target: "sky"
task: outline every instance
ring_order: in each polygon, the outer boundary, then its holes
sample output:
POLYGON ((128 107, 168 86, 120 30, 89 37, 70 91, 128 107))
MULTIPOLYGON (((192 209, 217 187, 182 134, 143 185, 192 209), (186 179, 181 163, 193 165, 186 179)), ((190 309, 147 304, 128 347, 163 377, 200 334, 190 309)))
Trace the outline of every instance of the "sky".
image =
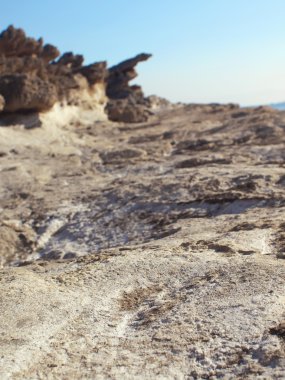
POLYGON ((285 0, 80 0, 11 0, 1 3, 0 29, 4 29, 11 24, 24 29, 29 36, 36 38, 43 37, 45 42, 53 44, 59 48, 62 53, 68 51, 84 55, 86 64, 107 59, 109 65, 116 64, 141 52, 152 53, 153 57, 148 61, 140 64, 137 68, 139 75, 133 83, 142 85, 146 95, 156 94, 175 102, 203 103, 216 102, 234 102, 243 105, 254 105, 285 101, 285 0))

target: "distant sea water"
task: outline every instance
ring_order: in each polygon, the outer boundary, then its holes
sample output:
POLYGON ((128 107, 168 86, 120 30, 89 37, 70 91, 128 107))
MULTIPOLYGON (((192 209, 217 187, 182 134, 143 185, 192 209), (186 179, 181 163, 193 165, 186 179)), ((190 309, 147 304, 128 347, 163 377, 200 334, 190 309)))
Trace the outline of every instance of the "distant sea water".
POLYGON ((281 102, 283 103, 277 103, 269 104, 269 106, 275 109, 283 111, 284 109, 285 111, 285 102, 281 102))

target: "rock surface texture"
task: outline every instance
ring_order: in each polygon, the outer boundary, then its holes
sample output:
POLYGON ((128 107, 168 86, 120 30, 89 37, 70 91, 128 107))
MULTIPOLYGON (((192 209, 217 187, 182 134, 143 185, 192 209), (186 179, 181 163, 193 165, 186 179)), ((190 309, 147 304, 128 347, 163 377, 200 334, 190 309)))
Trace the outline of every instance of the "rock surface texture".
POLYGON ((41 128, 26 129, 20 124, 0 128, 1 207, 0 252, 3 267, 0 273, 1 298, 0 329, 0 379, 222 379, 284 379, 285 375, 285 189, 285 149, 285 114, 268 108, 242 109, 235 105, 171 105, 156 98, 151 100, 162 107, 148 122, 134 124, 90 121, 78 125, 66 124, 63 128, 47 119, 41 128))
POLYGON ((145 100, 140 86, 131 86, 127 83, 136 76, 134 66, 138 63, 147 59, 151 56, 143 53, 108 70, 106 62, 99 62, 88 65, 83 65, 84 59, 82 55, 78 55, 68 52, 61 55, 59 51, 54 45, 44 44, 42 39, 37 40, 27 37, 23 30, 10 26, 0 34, 0 95, 5 99, 5 103, 0 102, 0 111, 6 112, 19 112, 26 111, 41 112, 49 110, 58 102, 70 105, 81 105, 88 109, 101 104, 105 107, 110 119, 118 121, 138 122, 147 120, 148 112, 148 104, 145 100), (94 94, 102 93, 102 88, 104 95, 98 98, 94 94), (106 86, 109 97, 109 102, 106 96, 106 86), (88 101, 86 106, 86 97, 88 101))
POLYGON ((140 62, 148 60, 151 56, 150 54, 141 54, 110 68, 107 83, 107 95, 110 99, 107 106, 107 110, 110 120, 115 121, 121 121, 130 123, 135 122, 142 122, 147 121, 150 114, 149 105, 145 98, 140 86, 134 85, 130 86, 129 82, 138 76, 135 70, 135 66, 140 62))
POLYGON ((0 113, 3 109, 5 104, 5 101, 2 95, 0 95, 0 113))

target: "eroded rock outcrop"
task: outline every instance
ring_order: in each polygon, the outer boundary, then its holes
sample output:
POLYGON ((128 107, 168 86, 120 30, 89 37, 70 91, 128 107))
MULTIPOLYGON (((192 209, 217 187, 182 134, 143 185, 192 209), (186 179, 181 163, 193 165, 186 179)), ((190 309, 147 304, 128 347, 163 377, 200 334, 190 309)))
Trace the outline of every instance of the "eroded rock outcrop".
POLYGON ((95 89, 96 84, 104 83, 107 73, 106 62, 100 62, 87 66, 82 66, 83 62, 83 57, 72 53, 65 53, 60 58, 60 52, 55 46, 48 44, 44 45, 42 39, 37 40, 27 37, 22 29, 17 29, 10 25, 0 36, 0 94, 5 98, 5 104, 3 111, 8 112, 27 111, 27 110, 39 112, 49 110, 57 101, 65 101, 69 103, 75 102, 74 94, 71 96, 72 91, 78 90, 78 100, 80 97, 80 90, 87 89, 92 93, 95 89), (82 89, 82 81, 77 80, 80 77, 86 78, 86 82, 82 89))
POLYGON ((114 121, 133 122, 141 122, 146 121, 149 115, 149 108, 144 96, 143 92, 140 86, 136 85, 130 85, 129 82, 138 76, 135 67, 138 63, 148 60, 151 56, 151 54, 142 53, 133 58, 124 61, 117 65, 110 68, 107 83, 107 95, 110 99, 107 106, 107 109, 110 119, 114 121))
POLYGON ((6 101, 0 104, 0 111, 9 112, 34 111, 39 112, 49 110, 56 102, 64 102, 70 105, 80 105, 83 97, 84 105, 92 108, 98 102, 103 108, 107 102, 105 88, 110 99, 106 110, 111 120, 137 122, 146 120, 147 113, 143 94, 139 86, 129 86, 129 81, 136 76, 134 66, 139 62, 147 59, 150 55, 142 54, 132 59, 126 61, 108 70, 106 62, 98 62, 83 66, 84 59, 82 55, 78 55, 68 52, 60 56, 60 52, 54 45, 44 44, 41 38, 37 40, 27 37, 23 30, 10 26, 0 34, 0 93, 6 101), (93 95, 99 91, 101 98, 93 95), (87 102, 87 94, 91 96, 87 102))
POLYGON ((25 74, 13 74, 7 75, 0 76, 0 85, 1 93, 5 100, 4 110, 7 112, 14 112, 27 110, 46 111, 52 107, 58 99, 58 93, 55 85, 54 85, 48 81, 43 80, 38 77, 25 74))

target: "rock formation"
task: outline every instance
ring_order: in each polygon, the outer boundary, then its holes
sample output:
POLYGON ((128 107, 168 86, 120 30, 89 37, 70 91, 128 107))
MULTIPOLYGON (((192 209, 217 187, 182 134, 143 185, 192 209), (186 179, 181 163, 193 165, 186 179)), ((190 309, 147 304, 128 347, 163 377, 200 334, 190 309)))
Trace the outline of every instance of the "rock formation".
POLYGON ((87 82, 85 86, 91 89, 97 83, 104 83, 107 74, 106 63, 101 62, 88 66, 82 66, 83 61, 83 57, 69 53, 65 53, 56 61, 60 54, 57 48, 49 44, 43 45, 43 39, 36 40, 25 36, 24 31, 11 26, 0 35, 0 94, 4 97, 5 101, 4 112, 11 112, 27 110, 42 112, 49 109, 58 101, 71 101, 71 94, 72 90, 77 90, 80 97, 80 82, 77 77, 82 76, 86 78, 87 82))
MULTIPOLYGON (((129 86, 128 82, 136 76, 134 66, 139 62, 147 59, 150 55, 142 54, 132 59, 126 61, 108 70, 106 62, 99 62, 88 65, 83 65, 83 55, 76 55, 70 52, 60 55, 59 51, 54 45, 44 44, 42 39, 36 40, 32 38, 28 38, 23 30, 10 26, 0 34, 0 94, 5 98, 5 104, 0 103, 3 112, 10 112, 33 111, 40 112, 49 110, 56 102, 64 102, 70 105, 81 103, 82 92, 90 93, 89 108, 98 101, 91 97, 100 88, 107 88, 108 101, 107 112, 111 120, 118 121, 140 122, 147 119, 147 108, 142 91, 138 86, 129 86)), ((98 102, 105 103, 105 94, 98 102)))
POLYGON ((58 100, 58 93, 56 87, 48 81, 45 81, 36 76, 31 76, 27 74, 21 74, 13 73, 15 74, 4 75, 0 76, 0 91, 5 100, 3 111, 8 112, 27 111, 25 110, 36 111, 48 111, 58 100))
POLYGON ((150 57, 145 53, 109 69, 104 62, 83 66, 83 56, 70 53, 61 54, 54 46, 26 37, 24 31, 10 27, 0 35, 0 112, 0 195, 0 379, 190 379, 284 379, 285 369, 285 174, 285 113, 266 107, 242 108, 234 104, 220 105, 172 104, 156 96, 144 98, 141 88, 128 83, 136 76, 134 66, 150 57), (98 119, 92 108, 103 107, 108 100, 107 109, 110 119, 121 123, 98 119), (80 118, 69 117, 80 111, 80 118), (40 118, 42 128, 35 128, 40 118))
POLYGON ((149 113, 148 105, 144 97, 144 95, 140 86, 134 85, 130 86, 129 82, 138 76, 135 70, 135 66, 140 62, 145 61, 152 56, 149 54, 140 54, 135 57, 127 60, 117 65, 110 68, 107 83, 107 95, 110 99, 107 106, 107 109, 110 120, 128 122, 143 122, 148 119, 149 113))

